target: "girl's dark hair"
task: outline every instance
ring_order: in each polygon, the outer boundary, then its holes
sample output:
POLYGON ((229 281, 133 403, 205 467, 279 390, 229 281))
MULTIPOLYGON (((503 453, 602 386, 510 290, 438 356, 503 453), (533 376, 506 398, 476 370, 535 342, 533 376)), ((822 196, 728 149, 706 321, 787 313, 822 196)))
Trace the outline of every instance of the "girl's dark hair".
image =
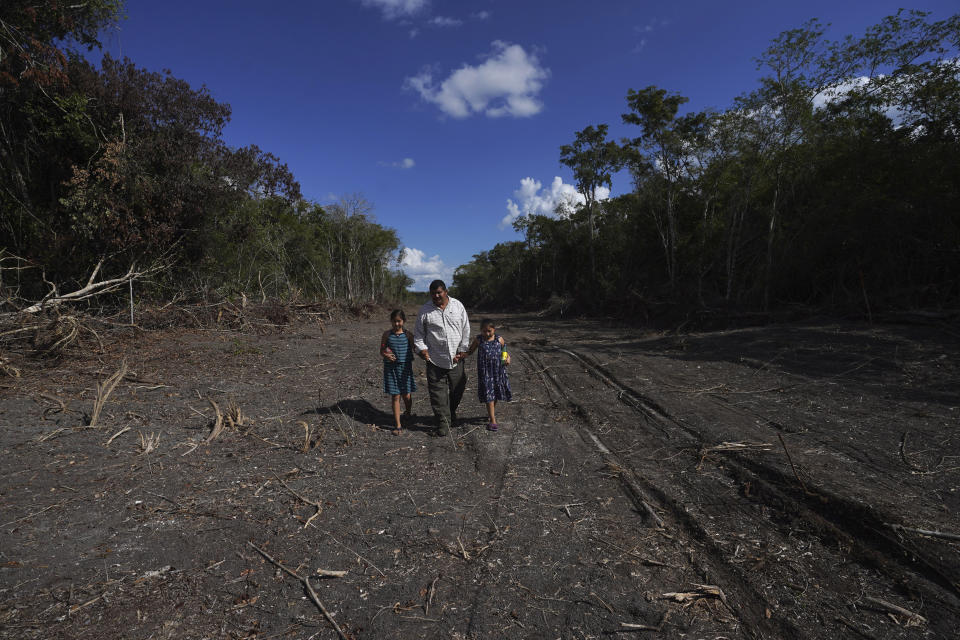
POLYGON ((481 328, 490 327, 496 327, 496 325, 493 319, 487 318, 485 318, 481 320, 480 326, 481 328))
POLYGON ((405 314, 403 310, 399 309, 396 309, 391 312, 390 316, 390 320, 392 321, 399 317, 405 322, 406 320, 405 314))

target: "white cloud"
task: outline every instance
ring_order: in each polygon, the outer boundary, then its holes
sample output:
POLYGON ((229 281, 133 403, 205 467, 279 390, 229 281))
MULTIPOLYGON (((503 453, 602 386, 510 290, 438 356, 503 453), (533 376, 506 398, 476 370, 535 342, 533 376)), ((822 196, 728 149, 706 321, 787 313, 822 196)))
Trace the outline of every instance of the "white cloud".
MULTIPOLYGON (((549 187, 544 189, 542 183, 529 177, 522 179, 520 188, 513 192, 514 199, 507 199, 507 206, 508 214, 501 220, 500 228, 504 228, 510 225, 517 219, 524 216, 541 215, 556 217, 558 209, 562 211, 571 212, 578 206, 585 204, 586 200, 583 194, 579 193, 573 185, 565 184, 561 177, 554 177, 553 181, 549 187)), ((601 187, 596 190, 596 200, 604 200, 609 198, 610 190, 605 187, 601 187)))
POLYGON ((854 90, 861 88, 870 83, 870 79, 864 76, 859 77, 842 81, 820 92, 813 97, 813 106, 817 109, 821 109, 838 99, 841 99, 854 90))
POLYGON ((381 10, 385 19, 390 20, 414 15, 426 7, 428 3, 427 0, 360 0, 364 6, 377 8, 381 10))
POLYGON ((414 290, 423 291, 427 290, 431 281, 441 278, 449 287, 452 281, 453 270, 445 264, 439 255, 429 257, 421 250, 408 247, 404 251, 404 256, 401 264, 401 268, 405 274, 414 279, 415 283, 410 288, 414 290))
POLYGON ((415 165, 415 161, 411 158, 404 158, 400 161, 388 162, 381 162, 377 163, 381 166, 387 166, 402 169, 412 169, 415 165))
POLYGON ((482 10, 471 15, 472 18, 483 21, 489 19, 491 16, 491 12, 484 10, 482 10))
POLYGON ((429 21, 429 24, 438 27, 457 27, 462 25, 463 21, 459 19, 440 16, 436 16, 429 21))
POLYGON ((483 114, 489 117, 528 117, 539 113, 544 107, 537 97, 550 71, 542 67, 535 53, 528 53, 519 45, 496 41, 492 43, 493 49, 485 61, 476 66, 465 65, 452 73, 438 85, 434 81, 432 71, 427 70, 406 79, 405 86, 417 91, 424 100, 435 104, 445 113, 455 118, 464 118, 476 114, 483 114))

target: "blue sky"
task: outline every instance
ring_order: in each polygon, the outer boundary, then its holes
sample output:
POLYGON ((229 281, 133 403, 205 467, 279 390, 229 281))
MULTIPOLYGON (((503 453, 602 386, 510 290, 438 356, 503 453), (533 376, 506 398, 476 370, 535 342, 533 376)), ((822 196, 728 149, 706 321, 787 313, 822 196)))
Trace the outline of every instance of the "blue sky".
MULTIPOLYGON (((129 0, 119 30, 104 35, 105 49, 151 70, 169 69, 196 88, 205 85, 216 100, 230 104, 233 114, 224 136, 231 146, 255 144, 289 164, 306 198, 324 204, 359 193, 371 203, 377 223, 396 229, 408 253, 404 269, 422 290, 436 276, 451 282, 454 268, 498 243, 518 239, 508 220, 528 212, 550 213, 559 196, 573 192, 570 171, 559 163, 559 147, 588 125, 609 124, 613 139, 637 134, 620 122, 628 89, 655 85, 690 98, 687 109, 728 108, 736 96, 754 89, 760 74, 754 61, 776 35, 815 17, 831 25, 828 36, 857 35, 903 5, 901 0, 837 0, 723 2, 699 0, 646 1, 436 0, 163 0, 129 0)), ((957 11, 955 1, 930 0, 918 8, 940 20, 957 11)), ((613 184, 614 195, 630 190, 629 178, 621 175, 613 184)))

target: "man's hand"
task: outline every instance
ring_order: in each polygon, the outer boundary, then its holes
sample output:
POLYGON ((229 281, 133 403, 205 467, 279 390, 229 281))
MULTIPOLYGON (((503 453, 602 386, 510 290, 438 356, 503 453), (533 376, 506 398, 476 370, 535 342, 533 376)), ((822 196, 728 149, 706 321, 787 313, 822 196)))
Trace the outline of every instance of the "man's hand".
POLYGON ((464 352, 457 352, 457 353, 454 358, 455 363, 460 361, 466 358, 467 354, 464 352))
POLYGON ((420 353, 421 358, 426 361, 430 361, 430 359, 429 354, 427 349, 423 349, 420 353))

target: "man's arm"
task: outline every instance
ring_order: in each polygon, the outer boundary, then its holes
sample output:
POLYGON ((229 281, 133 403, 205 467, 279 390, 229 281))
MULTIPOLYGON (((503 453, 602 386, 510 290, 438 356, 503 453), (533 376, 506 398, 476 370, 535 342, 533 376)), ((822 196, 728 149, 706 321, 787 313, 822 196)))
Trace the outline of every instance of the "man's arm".
POLYGON ((471 337, 471 329, 469 319, 466 310, 460 303, 463 310, 461 328, 461 340, 459 348, 458 346, 458 352, 465 353, 469 347, 471 337))
POLYGON ((415 325, 413 344, 416 351, 424 360, 429 360, 429 356, 425 339, 424 317, 426 314, 422 313, 418 313, 417 319, 415 325))

